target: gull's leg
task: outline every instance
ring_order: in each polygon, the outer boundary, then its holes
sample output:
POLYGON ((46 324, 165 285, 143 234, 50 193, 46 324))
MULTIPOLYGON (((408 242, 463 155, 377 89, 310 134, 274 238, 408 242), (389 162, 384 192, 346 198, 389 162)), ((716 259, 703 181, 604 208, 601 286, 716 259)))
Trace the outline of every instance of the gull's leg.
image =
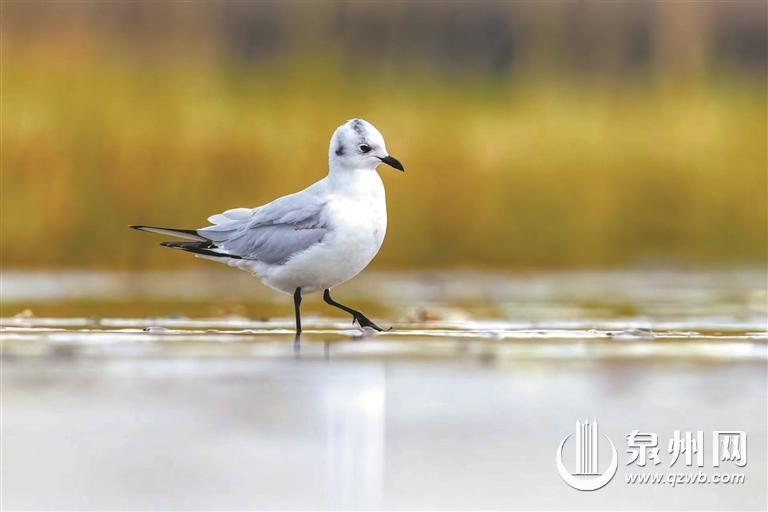
POLYGON ((352 315, 353 317, 353 324, 356 320, 361 327, 369 327, 379 331, 385 330, 378 326, 360 312, 337 302, 332 299, 329 289, 325 289, 323 295, 324 301, 328 304, 338 308, 352 315))
POLYGON ((295 311, 296 334, 297 338, 302 332, 301 321, 300 306, 302 298, 301 295, 301 287, 297 287, 293 295, 293 299, 295 311))

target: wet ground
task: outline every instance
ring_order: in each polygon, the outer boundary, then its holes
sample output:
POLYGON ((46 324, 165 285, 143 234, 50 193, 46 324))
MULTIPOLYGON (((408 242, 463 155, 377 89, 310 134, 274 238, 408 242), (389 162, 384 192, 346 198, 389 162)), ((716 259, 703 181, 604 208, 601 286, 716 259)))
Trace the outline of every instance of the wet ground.
POLYGON ((290 301, 236 272, 140 274, 3 273, 2 441, 3 505, 5 509, 314 509, 357 508, 506 509, 766 509, 766 413, 768 352, 766 275, 758 270, 705 271, 661 271, 525 274, 458 272, 407 274, 366 274, 337 290, 336 299, 359 307, 393 330, 376 336, 359 330, 316 299, 305 301, 305 334, 298 345, 293 340, 290 301), (595 419, 620 452, 615 479, 597 492, 580 492, 567 486, 556 471, 555 456, 560 441, 584 418, 595 419), (671 466, 667 444, 675 430, 694 431, 737 430, 748 435, 748 464, 742 468, 729 461, 713 468, 710 444, 704 444, 704 467, 671 466), (628 473, 694 472, 744 473, 744 484, 630 485, 625 480, 628 473), (661 464, 652 468, 628 464, 626 434, 635 429, 658 434, 661 464))

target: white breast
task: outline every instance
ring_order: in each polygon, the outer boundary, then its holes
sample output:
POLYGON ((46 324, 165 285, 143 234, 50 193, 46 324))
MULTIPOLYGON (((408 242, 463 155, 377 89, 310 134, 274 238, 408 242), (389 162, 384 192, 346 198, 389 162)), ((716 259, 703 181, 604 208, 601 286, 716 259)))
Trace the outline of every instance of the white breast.
POLYGON ((290 293, 300 286, 305 294, 336 286, 354 277, 368 265, 378 252, 383 242, 387 225, 386 205, 384 187, 377 172, 361 172, 359 177, 329 191, 322 217, 329 230, 322 242, 299 254, 280 267, 273 267, 267 272, 259 272, 265 284, 279 290, 290 293))

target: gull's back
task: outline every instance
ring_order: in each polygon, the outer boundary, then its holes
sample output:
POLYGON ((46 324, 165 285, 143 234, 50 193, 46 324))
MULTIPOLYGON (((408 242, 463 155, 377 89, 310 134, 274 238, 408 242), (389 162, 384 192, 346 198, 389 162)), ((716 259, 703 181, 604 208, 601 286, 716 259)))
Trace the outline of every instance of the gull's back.
POLYGON ((209 217, 210 226, 197 230, 200 235, 214 243, 224 253, 244 259, 255 260, 268 264, 282 264, 295 254, 304 250, 321 241, 327 233, 328 229, 322 214, 329 198, 323 193, 327 188, 325 177, 308 188, 296 193, 281 197, 265 205, 252 209, 240 208, 231 210, 209 217))

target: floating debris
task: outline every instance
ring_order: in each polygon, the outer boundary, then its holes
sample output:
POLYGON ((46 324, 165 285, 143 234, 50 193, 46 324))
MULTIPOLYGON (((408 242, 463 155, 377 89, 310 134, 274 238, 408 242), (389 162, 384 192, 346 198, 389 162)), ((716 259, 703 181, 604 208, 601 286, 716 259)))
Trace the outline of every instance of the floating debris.
POLYGON ((656 336, 654 332, 650 329, 646 328, 629 328, 624 330, 616 332, 609 332, 608 335, 610 338, 621 339, 654 339, 656 336))
POLYGON ((144 332, 155 334, 160 334, 169 332, 170 331, 166 328, 161 326, 148 326, 143 329, 143 333, 144 332))

